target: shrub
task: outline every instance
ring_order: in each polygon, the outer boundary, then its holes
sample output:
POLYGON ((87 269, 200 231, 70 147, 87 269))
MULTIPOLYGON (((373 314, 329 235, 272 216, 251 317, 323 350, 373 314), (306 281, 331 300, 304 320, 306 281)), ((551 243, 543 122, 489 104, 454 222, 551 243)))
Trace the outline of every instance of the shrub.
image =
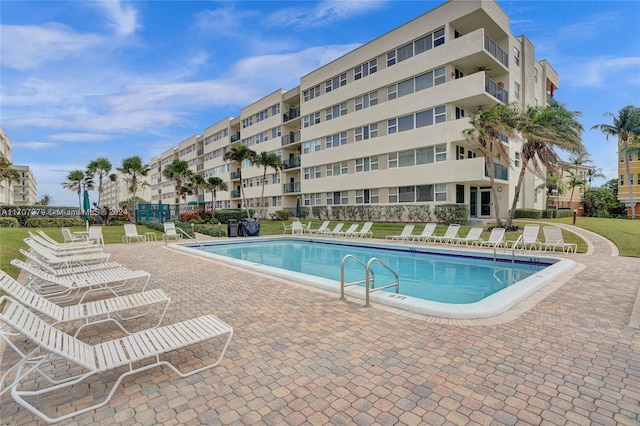
POLYGON ((558 218, 573 217, 573 210, 571 209, 558 209, 560 210, 556 210, 556 214, 555 217, 558 218))
POLYGON ((543 215, 543 210, 521 208, 523 209, 516 209, 514 216, 514 219, 520 219, 518 218, 529 219, 541 219, 543 215))
POLYGON ((0 217, 0 227, 19 227, 19 223, 17 218, 11 217, 0 217))
POLYGON ((285 209, 281 209, 274 212, 270 214, 271 218, 274 220, 288 220, 291 215, 291 211, 285 209))
POLYGON ((49 227, 54 228, 69 227, 73 227, 82 226, 84 223, 82 219, 76 218, 56 218, 38 217, 26 219, 24 226, 32 228, 49 227))
POLYGON ((468 223, 469 219, 469 210, 467 205, 461 204, 441 204, 434 206, 434 214, 437 219, 439 223, 450 224, 464 224, 468 223))
POLYGON ((202 219, 198 211, 194 210, 185 212, 179 214, 179 221, 183 222, 187 222, 202 223, 202 219))

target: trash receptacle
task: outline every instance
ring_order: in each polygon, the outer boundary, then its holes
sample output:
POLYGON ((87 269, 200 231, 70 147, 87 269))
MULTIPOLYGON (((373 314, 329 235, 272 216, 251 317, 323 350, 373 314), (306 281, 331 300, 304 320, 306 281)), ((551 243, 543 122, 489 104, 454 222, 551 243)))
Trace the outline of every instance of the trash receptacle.
POLYGON ((228 219, 227 222, 227 236, 230 237, 237 237, 238 235, 238 224, 237 220, 233 219, 228 219))
POLYGON ((242 220, 239 226, 240 230, 239 231, 241 236, 259 236, 260 230, 260 223, 251 218, 247 218, 242 220))

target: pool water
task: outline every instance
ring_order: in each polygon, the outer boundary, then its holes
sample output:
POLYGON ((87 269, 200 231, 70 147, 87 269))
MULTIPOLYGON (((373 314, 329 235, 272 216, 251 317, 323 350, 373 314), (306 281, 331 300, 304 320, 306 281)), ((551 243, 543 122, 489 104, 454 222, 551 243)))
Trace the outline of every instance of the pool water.
MULTIPOLYGON (((537 273, 552 264, 553 260, 531 262, 473 256, 471 252, 456 254, 442 254, 426 252, 409 246, 370 246, 345 242, 296 239, 264 240, 259 239, 243 242, 218 243, 194 248, 217 255, 330 280, 340 282, 340 264, 345 255, 351 254, 365 264, 374 257, 379 259, 399 275, 399 294, 431 301, 450 304, 467 304, 477 302, 537 273)), ((345 283, 364 280, 364 267, 351 259, 345 262, 345 283)), ((375 262, 372 267, 377 287, 394 282, 393 274, 375 262)), ((396 292, 393 287, 383 291, 396 292)))

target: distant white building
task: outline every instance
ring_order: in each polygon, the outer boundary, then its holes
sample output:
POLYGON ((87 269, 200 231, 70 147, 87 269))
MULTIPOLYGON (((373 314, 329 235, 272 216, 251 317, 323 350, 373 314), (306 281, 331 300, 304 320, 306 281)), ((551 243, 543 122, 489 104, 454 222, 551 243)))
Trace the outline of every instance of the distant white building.
MULTIPOLYGON (((17 165, 13 164, 12 168, 18 172, 19 177, 19 181, 12 181, 4 180, 0 181, 0 205, 34 205, 37 201, 37 182, 34 174, 28 165, 17 165)), ((12 163, 12 145, 9 137, 5 134, 4 129, 0 125, 0 156, 4 157, 9 163, 12 163)))
MULTIPOLYGON (((126 201, 134 196, 132 192, 129 192, 130 183, 122 174, 116 173, 117 178, 114 182, 107 179, 103 181, 103 191, 100 197, 100 207, 106 206, 113 210, 119 210, 126 201)), ((151 198, 151 188, 148 177, 141 179, 137 191, 136 196, 148 202, 151 198)), ((97 196, 96 199, 91 201, 98 202, 97 196)))

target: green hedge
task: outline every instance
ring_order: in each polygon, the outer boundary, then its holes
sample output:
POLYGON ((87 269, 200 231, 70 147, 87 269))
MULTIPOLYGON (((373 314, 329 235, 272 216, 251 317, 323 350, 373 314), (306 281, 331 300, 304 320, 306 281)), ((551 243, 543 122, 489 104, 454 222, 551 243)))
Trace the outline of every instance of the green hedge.
POLYGON ((520 219, 518 218, 529 219, 541 219, 543 216, 543 210, 521 208, 523 209, 516 209, 514 216, 514 219, 520 219))
MULTIPOLYGON (((218 225, 212 226, 198 224, 194 224, 194 230, 195 232, 207 235, 214 237, 226 237, 226 226, 221 226, 220 231, 221 235, 218 235, 218 225)), ((138 225, 162 232, 164 232, 164 227, 163 223, 155 222, 138 222, 138 225)), ((175 221, 175 226, 183 231, 189 235, 191 234, 191 223, 187 222, 183 222, 175 221)))
POLYGON ((32 218, 26 219, 24 226, 26 227, 35 228, 48 227, 52 228, 71 227, 83 226, 84 223, 82 219, 76 218, 32 218))
POLYGON ((11 217, 0 217, 0 227, 19 227, 19 223, 17 218, 11 217))
POLYGON ((443 204, 439 205, 434 205, 434 214, 437 219, 439 223, 450 224, 467 224, 469 221, 469 209, 467 205, 461 204, 443 204))

